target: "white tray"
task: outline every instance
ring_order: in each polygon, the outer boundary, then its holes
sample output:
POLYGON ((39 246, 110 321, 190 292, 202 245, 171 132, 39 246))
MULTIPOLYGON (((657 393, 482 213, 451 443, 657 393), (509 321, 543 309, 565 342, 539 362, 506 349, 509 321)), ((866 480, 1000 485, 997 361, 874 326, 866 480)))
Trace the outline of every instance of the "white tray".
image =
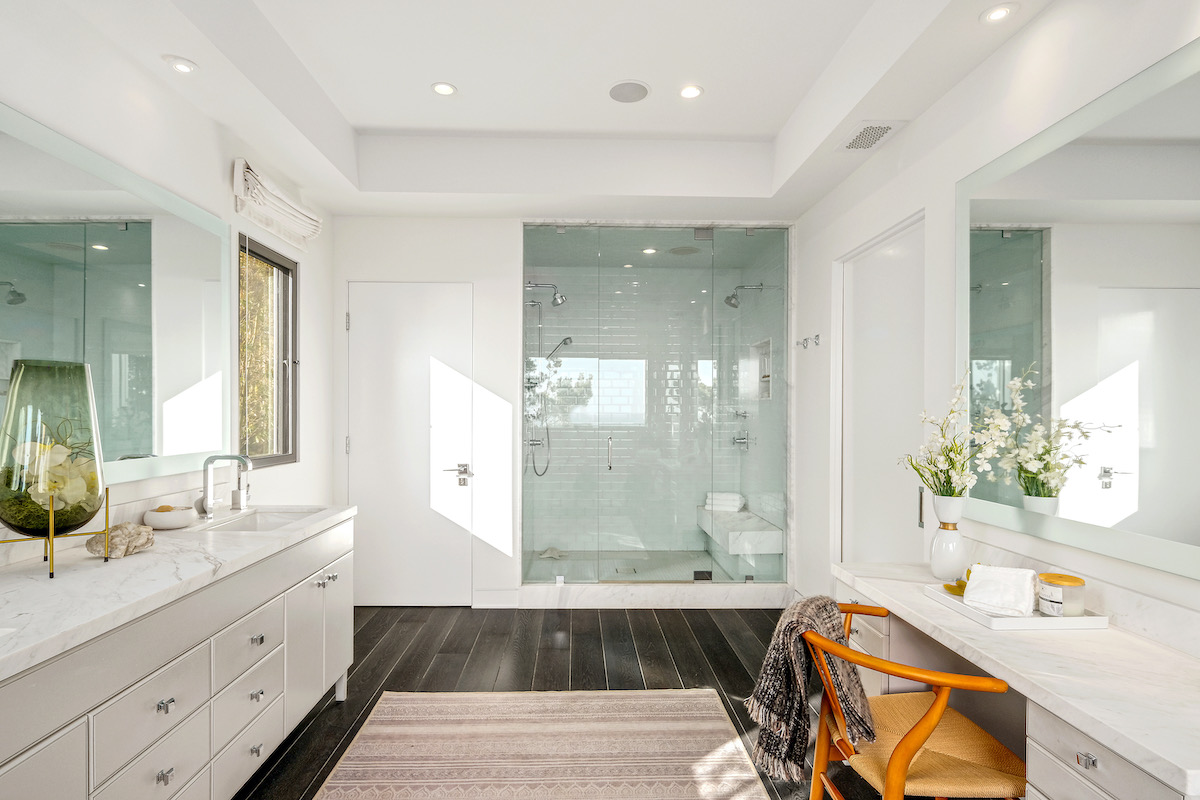
POLYGON ((1107 629, 1110 618, 1085 610, 1085 616, 1067 617, 1046 616, 1035 610, 1032 617, 1008 617, 991 615, 966 605, 961 597, 948 593, 941 584, 924 585, 925 594, 947 607, 993 630, 1044 630, 1107 629))

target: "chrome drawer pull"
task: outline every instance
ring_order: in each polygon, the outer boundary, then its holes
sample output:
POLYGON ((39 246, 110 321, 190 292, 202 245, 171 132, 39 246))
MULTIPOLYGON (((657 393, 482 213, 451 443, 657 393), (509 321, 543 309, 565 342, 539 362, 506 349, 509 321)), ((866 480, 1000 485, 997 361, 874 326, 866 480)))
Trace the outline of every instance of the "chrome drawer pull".
POLYGON ((1087 753, 1077 752, 1076 756, 1077 764, 1081 766, 1086 770, 1090 769, 1094 769, 1098 767, 1098 763, 1097 759, 1093 754, 1087 753))
POLYGON ((856 627, 851 627, 850 632, 851 636, 856 636, 860 635, 860 630, 856 627))
POLYGON ((334 573, 326 575, 326 579, 329 581, 336 582, 339 576, 338 573, 334 573))
POLYGON ((250 694, 250 699, 256 702, 260 702, 263 698, 265 694, 265 690, 260 689, 250 694))
POLYGON ((263 744, 260 743, 256 745, 250 747, 250 753, 257 757, 261 757, 263 744))
POLYGON ((166 714, 170 714, 170 706, 176 703, 175 698, 171 697, 171 698, 158 701, 156 705, 156 711, 166 714))
POLYGON ((325 580, 318 580, 314 582, 316 586, 321 588, 325 588, 327 581, 325 580))
POLYGON ((165 771, 161 770, 156 774, 156 785, 161 784, 165 786, 169 785, 173 777, 174 772, 174 768, 171 768, 165 771))
POLYGON ((264 644, 265 640, 265 635, 260 633, 260 634, 250 637, 251 644, 260 646, 264 644))

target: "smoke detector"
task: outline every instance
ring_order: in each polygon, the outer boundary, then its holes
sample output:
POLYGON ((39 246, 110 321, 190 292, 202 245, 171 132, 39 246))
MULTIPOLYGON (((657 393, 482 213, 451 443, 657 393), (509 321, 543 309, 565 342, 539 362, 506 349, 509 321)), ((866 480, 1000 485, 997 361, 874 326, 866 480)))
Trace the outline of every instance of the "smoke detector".
POLYGON ((853 131, 841 144, 842 150, 858 151, 873 150, 895 134, 904 125, 906 121, 892 120, 868 120, 858 124, 853 131))

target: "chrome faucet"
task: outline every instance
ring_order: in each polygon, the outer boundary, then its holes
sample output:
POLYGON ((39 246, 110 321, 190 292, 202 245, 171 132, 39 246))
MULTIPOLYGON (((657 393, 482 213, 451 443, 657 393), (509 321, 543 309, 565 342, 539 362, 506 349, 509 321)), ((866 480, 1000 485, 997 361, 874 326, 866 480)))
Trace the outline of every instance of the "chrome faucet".
POLYGON ((249 495, 249 488, 245 481, 245 473, 253 469, 253 464, 250 458, 239 454, 221 454, 208 457, 203 463, 204 478, 202 502, 204 517, 207 521, 213 519, 213 512, 216 506, 214 468, 215 461, 233 461, 239 463, 236 489, 233 493, 233 509, 238 510, 245 510, 249 495))

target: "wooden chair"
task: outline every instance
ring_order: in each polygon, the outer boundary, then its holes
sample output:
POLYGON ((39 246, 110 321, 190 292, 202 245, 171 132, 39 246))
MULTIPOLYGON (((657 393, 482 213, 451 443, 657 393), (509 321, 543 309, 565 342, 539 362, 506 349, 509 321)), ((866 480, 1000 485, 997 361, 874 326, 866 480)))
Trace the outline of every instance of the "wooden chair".
MULTIPOLYGON (((824 686, 818 725, 810 800, 822 800, 827 790, 836 800, 845 800, 828 779, 827 768, 832 752, 834 760, 845 761, 882 795, 882 800, 901 800, 906 794, 939 798, 1018 798, 1025 794, 1025 767, 1021 759, 964 716, 947 706, 951 688, 1000 693, 1007 691, 1007 683, 996 678, 961 675, 916 668, 860 653, 808 630, 803 635, 824 686), (930 685, 933 691, 892 694, 868 698, 875 726, 876 742, 853 745, 847 738, 845 719, 825 657, 825 653, 872 670, 930 685)), ((887 609, 871 606, 840 604, 848 639, 853 614, 887 617, 887 609)))

